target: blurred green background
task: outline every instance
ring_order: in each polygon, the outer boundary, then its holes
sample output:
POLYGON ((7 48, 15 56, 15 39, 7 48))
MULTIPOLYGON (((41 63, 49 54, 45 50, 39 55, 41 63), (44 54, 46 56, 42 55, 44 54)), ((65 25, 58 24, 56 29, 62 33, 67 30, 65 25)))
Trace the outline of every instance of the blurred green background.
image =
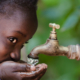
MULTIPOLYGON (((51 31, 53 30, 49 27, 49 23, 55 23, 60 24, 61 28, 58 30, 57 31, 57 35, 59 42, 60 45, 67 46, 73 44, 73 45, 78 44, 80 44, 80 0, 39 0, 38 5, 37 15, 38 17, 38 27, 37 31, 33 37, 29 42, 27 46, 27 53, 31 53, 30 52, 34 47, 39 45, 44 44, 49 37, 50 31, 51 31)), ((74 60, 70 60, 66 57, 58 56, 47 56, 42 54, 40 55, 39 56, 40 63, 46 63, 48 65, 48 69, 46 73, 42 78, 41 80, 80 80, 80 61, 74 60)))

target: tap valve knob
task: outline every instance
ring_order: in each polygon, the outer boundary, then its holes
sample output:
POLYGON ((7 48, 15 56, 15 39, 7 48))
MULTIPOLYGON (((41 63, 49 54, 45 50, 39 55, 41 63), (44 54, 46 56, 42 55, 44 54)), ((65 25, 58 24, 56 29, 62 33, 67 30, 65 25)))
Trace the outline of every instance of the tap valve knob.
POLYGON ((50 23, 49 26, 50 27, 52 27, 53 31, 54 33, 55 31, 55 30, 60 28, 60 25, 54 23, 50 23))
POLYGON ((50 28, 51 26, 53 30, 51 31, 50 38, 48 39, 57 40, 56 29, 59 29, 60 27, 60 25, 54 23, 50 23, 49 26, 50 28))

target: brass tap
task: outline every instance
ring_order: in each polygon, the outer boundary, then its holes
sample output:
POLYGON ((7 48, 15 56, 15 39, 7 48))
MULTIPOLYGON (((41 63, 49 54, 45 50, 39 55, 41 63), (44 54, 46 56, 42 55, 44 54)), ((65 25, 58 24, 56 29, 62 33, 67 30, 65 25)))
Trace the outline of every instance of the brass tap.
POLYGON ((54 23, 50 23, 49 26, 52 27, 52 31, 51 31, 49 39, 46 41, 46 43, 40 46, 34 48, 28 56, 29 58, 38 59, 38 56, 39 54, 43 54, 51 56, 67 56, 69 59, 73 59, 80 60, 80 46, 78 45, 71 45, 67 47, 61 46, 60 46, 58 41, 57 38, 56 29, 59 29, 60 27, 61 26, 54 23))

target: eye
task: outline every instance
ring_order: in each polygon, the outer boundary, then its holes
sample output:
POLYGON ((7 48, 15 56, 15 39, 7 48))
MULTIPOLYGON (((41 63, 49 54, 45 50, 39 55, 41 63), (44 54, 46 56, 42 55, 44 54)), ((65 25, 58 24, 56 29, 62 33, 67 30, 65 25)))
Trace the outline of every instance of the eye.
POLYGON ((23 45, 20 47, 23 48, 25 46, 23 45))
MULTIPOLYGON (((24 47, 24 43, 21 47, 22 49, 24 47)), ((26 45, 28 42, 25 42, 26 45)))
POLYGON ((25 44, 29 43, 27 42, 29 41, 25 42, 25 44))
POLYGON ((12 42, 14 44, 16 44, 18 40, 18 39, 14 37, 11 37, 7 39, 11 40, 9 41, 12 42))

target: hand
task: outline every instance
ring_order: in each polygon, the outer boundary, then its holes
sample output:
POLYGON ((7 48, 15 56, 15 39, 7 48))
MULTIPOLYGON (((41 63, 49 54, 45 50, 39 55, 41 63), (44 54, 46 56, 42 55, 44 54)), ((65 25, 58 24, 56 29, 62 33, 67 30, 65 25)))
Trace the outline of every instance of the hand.
POLYGON ((40 64, 36 66, 32 66, 26 63, 19 63, 11 61, 7 61, 0 64, 0 79, 3 80, 39 80, 44 74, 46 72, 47 66, 46 64, 40 64), (34 72, 34 70, 35 70, 35 71, 34 72))

